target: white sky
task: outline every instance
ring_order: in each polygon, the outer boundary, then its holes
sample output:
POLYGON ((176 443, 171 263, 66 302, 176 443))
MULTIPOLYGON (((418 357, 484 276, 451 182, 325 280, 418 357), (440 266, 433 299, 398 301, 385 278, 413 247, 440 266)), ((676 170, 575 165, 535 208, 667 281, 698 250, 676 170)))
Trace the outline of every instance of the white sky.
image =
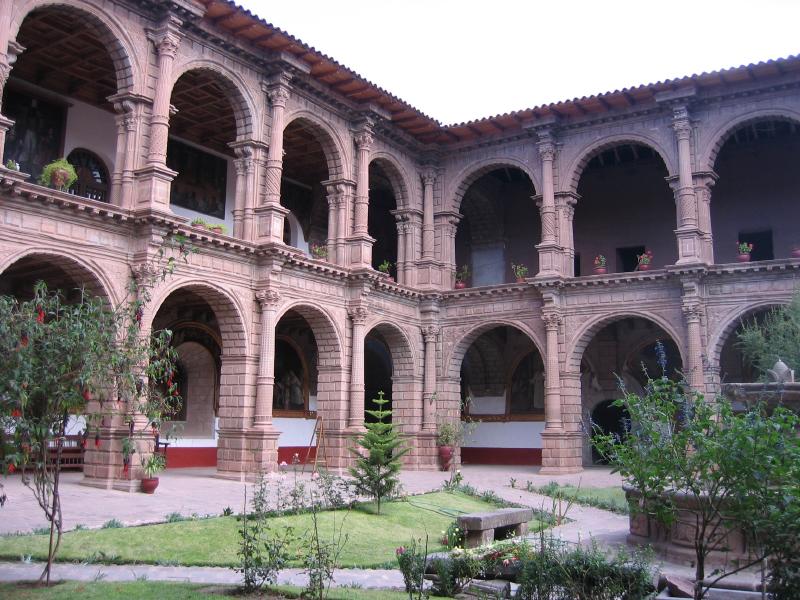
POLYGON ((537 0, 255 0, 235 0, 251 11, 329 56, 441 122, 451 124, 548 103, 666 79, 800 53, 800 0, 604 0, 580 0, 548 2, 537 0))

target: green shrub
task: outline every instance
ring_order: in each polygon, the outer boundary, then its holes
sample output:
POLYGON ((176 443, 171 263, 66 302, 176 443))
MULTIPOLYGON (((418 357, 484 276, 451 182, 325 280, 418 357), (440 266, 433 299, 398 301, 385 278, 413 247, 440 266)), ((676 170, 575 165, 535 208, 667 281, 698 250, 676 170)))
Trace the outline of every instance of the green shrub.
POLYGON ((427 538, 424 549, 420 547, 421 540, 412 540, 408 547, 402 546, 396 549, 397 562, 403 576, 406 591, 409 595, 410 600, 416 595, 418 599, 423 597, 424 589, 424 575, 426 563, 427 547, 427 538))
POLYGON ((103 524, 101 528, 103 529, 122 528, 124 527, 124 524, 118 520, 113 518, 103 524))

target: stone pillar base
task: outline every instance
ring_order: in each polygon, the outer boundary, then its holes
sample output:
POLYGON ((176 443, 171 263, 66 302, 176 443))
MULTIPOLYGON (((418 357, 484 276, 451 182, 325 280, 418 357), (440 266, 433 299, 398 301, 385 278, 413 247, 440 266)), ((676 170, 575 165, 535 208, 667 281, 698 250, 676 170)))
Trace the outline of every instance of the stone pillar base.
POLYGON ((409 443, 416 443, 412 451, 416 459, 415 464, 412 468, 419 470, 428 470, 439 471, 438 451, 436 443, 437 434, 435 430, 423 430, 416 433, 416 440, 410 438, 409 443))
POLYGON ((583 463, 582 432, 569 432, 561 430, 545 430, 541 435, 543 443, 542 458, 542 467, 538 473, 545 475, 557 475, 583 472, 583 463))
POLYGON ((346 474, 348 468, 353 465, 355 459, 350 449, 358 447, 355 440, 363 431, 363 427, 360 426, 338 431, 326 431, 324 439, 324 448, 318 449, 318 459, 323 467, 328 470, 340 474, 346 474))
POLYGON ((535 277, 557 277, 561 276, 560 269, 562 265, 562 251, 560 247, 553 243, 542 243, 535 246, 538 252, 539 260, 539 270, 535 277))
POLYGON ((278 470, 278 458, 277 445, 280 432, 270 425, 243 430, 220 430, 219 435, 217 454, 217 472, 214 477, 242 481, 254 481, 260 473, 271 473, 278 470))
POLYGON ((122 491, 133 492, 139 491, 141 473, 140 458, 144 451, 145 456, 150 454, 149 445, 146 451, 142 446, 147 440, 141 436, 136 436, 137 446, 137 451, 131 458, 127 473, 124 472, 124 467, 122 449, 122 439, 129 437, 129 428, 121 425, 121 415, 115 415, 111 418, 113 424, 100 429, 99 445, 95 445, 94 428, 90 433, 86 450, 84 454, 83 477, 80 484, 85 486, 103 489, 113 489, 122 491))
POLYGON ((179 174, 163 165, 150 165, 135 171, 136 183, 135 188, 137 192, 135 206, 136 210, 147 209, 153 209, 163 211, 169 211, 170 203, 171 182, 179 174))
POLYGON ((445 275, 444 264, 438 261, 427 259, 423 259, 417 262, 416 275, 416 286, 421 289, 426 290, 440 290, 451 283, 445 275))
POLYGON ((357 235, 346 239, 349 249, 349 265, 342 266, 350 266, 354 268, 372 268, 372 249, 375 239, 367 235, 357 235))
POLYGON ((255 240, 258 244, 273 243, 283 243, 284 224, 286 216, 290 211, 279 204, 268 204, 270 205, 256 207, 254 210, 254 216, 256 225, 255 240))
POLYGON ((675 265, 687 265, 702 264, 704 251, 703 247, 702 232, 694 227, 689 228, 680 228, 674 231, 677 239, 678 247, 678 259, 675 265))

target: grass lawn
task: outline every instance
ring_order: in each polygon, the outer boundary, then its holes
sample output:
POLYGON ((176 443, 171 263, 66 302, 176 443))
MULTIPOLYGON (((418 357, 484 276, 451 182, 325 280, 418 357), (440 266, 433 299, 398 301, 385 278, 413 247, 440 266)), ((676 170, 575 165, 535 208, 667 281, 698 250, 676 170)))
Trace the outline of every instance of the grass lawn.
POLYGON ((552 497, 557 493, 563 494, 564 498, 576 498, 575 503, 591 506, 622 514, 629 514, 629 507, 625 497, 625 493, 621 487, 583 488, 579 489, 571 485, 560 485, 553 482, 545 486, 535 488, 535 491, 552 497))
MULTIPOLYGON (((63 600, 80 598, 82 600, 104 600, 111 598, 118 600, 127 600, 157 598, 161 600, 217 600, 259 598, 265 600, 270 599, 299 598, 300 588, 285 586, 276 586, 263 595, 244 595, 231 588, 215 586, 154 582, 83 582, 67 581, 48 588, 32 587, 28 584, 0 584, 0 598, 19 600, 63 600)), ((331 590, 329 600, 404 600, 408 598, 407 593, 401 592, 345 588, 331 590)))
MULTIPOLYGON (((231 566, 238 563, 236 554, 239 543, 238 531, 240 524, 235 517, 219 517, 136 527, 74 531, 64 534, 57 558, 61 562, 136 563, 199 566, 231 566)), ((341 568, 396 566, 395 551, 398 546, 407 544, 412 538, 424 538, 429 534, 429 551, 440 550, 441 533, 460 514, 494 509, 494 505, 459 492, 435 492, 383 504, 381 516, 375 514, 374 503, 362 503, 349 512, 344 511, 320 513, 320 530, 330 539, 335 519, 337 525, 346 517, 345 528, 348 539, 341 556, 341 568)), ((37 560, 46 559, 48 535, 0 536, 0 558, 15 560, 28 555, 37 560)), ((279 527, 291 527, 302 537, 310 528, 312 518, 308 514, 274 517, 274 524, 279 527)), ((531 531, 539 526, 538 520, 530 523, 531 531)))

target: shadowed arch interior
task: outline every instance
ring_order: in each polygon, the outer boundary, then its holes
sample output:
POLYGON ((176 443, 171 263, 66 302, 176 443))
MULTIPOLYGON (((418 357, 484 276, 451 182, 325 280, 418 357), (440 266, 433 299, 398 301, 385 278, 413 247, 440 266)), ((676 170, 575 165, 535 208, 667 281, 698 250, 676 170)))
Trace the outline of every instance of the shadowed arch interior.
MULTIPOLYGON (((372 266, 376 268, 385 261, 391 262, 392 266, 396 266, 398 255, 398 242, 397 221, 392 211, 398 210, 398 191, 396 187, 398 179, 395 169, 388 161, 379 159, 372 161, 369 165, 369 201, 368 234, 375 239, 372 251, 372 266)), ((390 272, 395 273, 394 267, 390 272)))
POLYGON ((100 280, 88 269, 68 257, 46 254, 30 254, 16 261, 0 274, 0 295, 11 295, 22 301, 31 300, 34 295, 34 287, 37 281, 44 281, 50 291, 59 290, 67 302, 78 301, 83 290, 91 296, 103 298, 106 302, 110 301, 100 280))
POLYGON ((535 248, 541 237, 540 220, 538 210, 532 198, 536 192, 530 179, 521 169, 514 167, 502 167, 489 171, 478 178, 469 186, 464 194, 460 209, 463 216, 458 226, 455 242, 456 262, 459 267, 466 265, 470 268, 472 287, 505 283, 515 281, 511 263, 526 265, 529 277, 535 275, 538 270, 538 255, 535 248))
POLYGON ((677 261, 677 250, 674 233, 676 221, 676 211, 673 193, 665 179, 669 174, 661 156, 650 147, 634 143, 623 143, 598 151, 588 159, 580 176, 577 191, 580 197, 574 211, 575 275, 592 275, 595 256, 604 255, 608 272, 635 271, 637 264, 637 256, 650 249, 653 253, 653 269, 677 261))
POLYGON ((795 247, 800 247, 796 224, 800 221, 800 207, 796 201, 800 193, 800 177, 796 157, 800 155, 800 125, 794 121, 767 118, 741 125, 730 132, 716 157, 714 169, 719 178, 711 192, 711 214, 715 262, 720 263, 735 262, 738 254, 738 242, 753 243, 752 260, 767 260, 788 257, 795 247))

